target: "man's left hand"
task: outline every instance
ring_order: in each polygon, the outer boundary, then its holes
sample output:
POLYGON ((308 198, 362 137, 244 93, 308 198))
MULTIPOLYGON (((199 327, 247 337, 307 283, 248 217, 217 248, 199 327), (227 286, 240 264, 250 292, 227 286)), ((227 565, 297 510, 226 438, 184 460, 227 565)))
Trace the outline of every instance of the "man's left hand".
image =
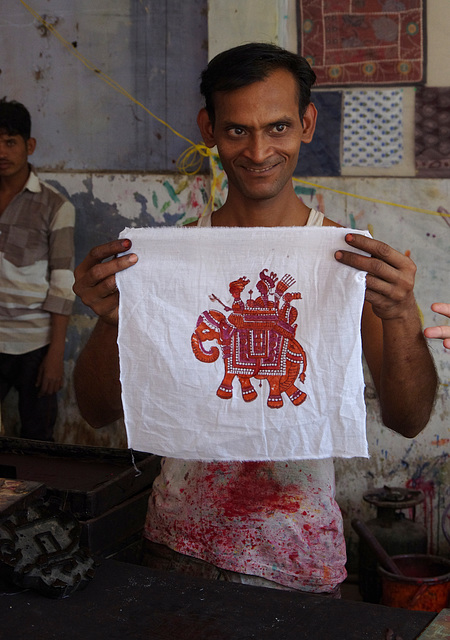
POLYGON ((348 251, 337 251, 335 256, 338 261, 354 268, 367 272, 365 299, 372 304, 373 312, 383 320, 406 318, 413 308, 416 313, 416 304, 413 293, 416 269, 415 263, 406 255, 402 254, 383 242, 358 234, 348 233, 345 238, 348 245, 370 254, 366 256, 348 251))

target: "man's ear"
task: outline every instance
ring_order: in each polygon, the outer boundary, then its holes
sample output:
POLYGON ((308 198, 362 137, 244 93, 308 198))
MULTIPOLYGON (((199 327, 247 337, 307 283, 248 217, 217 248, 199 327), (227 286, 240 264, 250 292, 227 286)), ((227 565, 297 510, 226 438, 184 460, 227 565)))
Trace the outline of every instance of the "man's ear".
POLYGON ((34 153, 36 146, 36 139, 31 137, 27 140, 26 144, 27 148, 27 153, 28 155, 32 155, 34 153))
POLYGON ((308 143, 312 140, 316 125, 317 117, 317 110, 312 102, 310 103, 307 108, 303 117, 303 126, 302 143, 308 143))
POLYGON ((203 140, 206 146, 210 148, 214 147, 216 143, 214 137, 213 130, 213 126, 211 122, 208 114, 205 108, 202 108, 198 114, 197 119, 197 123, 203 140))

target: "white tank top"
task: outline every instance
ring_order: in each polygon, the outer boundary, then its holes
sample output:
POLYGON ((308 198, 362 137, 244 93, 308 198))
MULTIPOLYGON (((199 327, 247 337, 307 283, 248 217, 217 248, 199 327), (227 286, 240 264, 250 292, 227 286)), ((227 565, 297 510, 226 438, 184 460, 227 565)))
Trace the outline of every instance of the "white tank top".
MULTIPOLYGON (((324 215, 323 213, 314 209, 311 209, 305 226, 323 226, 324 215)), ((197 227, 211 227, 212 211, 208 211, 198 219, 197 227)))
MULTIPOLYGON (((144 535, 151 541, 165 545, 183 554, 199 558, 224 569, 261 577, 289 587, 312 592, 330 592, 345 579, 346 552, 341 511, 335 500, 334 464, 332 459, 273 462, 216 462, 208 463, 165 458, 162 462, 161 473, 155 481, 150 499, 144 535)), ((324 215, 312 208, 306 226, 322 226, 324 215)), ((199 227, 211 226, 211 212, 199 219, 199 227)))

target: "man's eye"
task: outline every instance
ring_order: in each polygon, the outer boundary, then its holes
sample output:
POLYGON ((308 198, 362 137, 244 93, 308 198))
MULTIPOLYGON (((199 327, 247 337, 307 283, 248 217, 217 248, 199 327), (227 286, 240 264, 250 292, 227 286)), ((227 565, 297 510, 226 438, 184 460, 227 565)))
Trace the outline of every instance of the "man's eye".
POLYGON ((234 135, 239 136, 243 134, 244 132, 243 128, 235 127, 229 131, 234 135))
POLYGON ((279 123, 274 126, 274 131, 278 132, 276 133, 281 133, 287 130, 287 125, 283 123, 279 123))

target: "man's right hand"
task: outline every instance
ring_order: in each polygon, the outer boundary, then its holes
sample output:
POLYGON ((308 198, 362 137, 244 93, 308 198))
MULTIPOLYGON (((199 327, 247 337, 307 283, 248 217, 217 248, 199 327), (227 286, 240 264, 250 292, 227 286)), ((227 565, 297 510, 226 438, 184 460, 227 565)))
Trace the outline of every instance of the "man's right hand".
POLYGON ((84 260, 76 268, 74 272, 75 278, 74 291, 81 299, 83 303, 89 307, 106 323, 117 326, 118 320, 119 295, 116 283, 115 274, 135 264, 138 259, 137 254, 127 254, 120 257, 116 255, 131 249, 131 241, 127 239, 120 239, 93 248, 84 260))

